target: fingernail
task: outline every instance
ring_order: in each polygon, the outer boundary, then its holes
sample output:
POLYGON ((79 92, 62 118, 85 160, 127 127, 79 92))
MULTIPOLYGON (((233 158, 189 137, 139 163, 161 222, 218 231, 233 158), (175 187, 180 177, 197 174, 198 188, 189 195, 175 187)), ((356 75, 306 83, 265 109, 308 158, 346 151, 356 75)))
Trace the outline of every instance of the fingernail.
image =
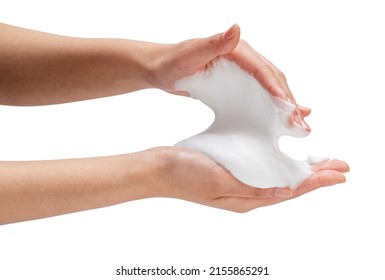
POLYGON ((291 189, 287 188, 276 188, 274 194, 276 197, 287 198, 291 197, 293 195, 293 191, 291 189))
POLYGON ((230 41, 234 36, 234 30, 233 25, 231 28, 224 33, 223 34, 224 38, 226 41, 230 41))
POLYGON ((297 106, 302 110, 312 111, 311 110, 311 109, 307 107, 300 105, 297 106))

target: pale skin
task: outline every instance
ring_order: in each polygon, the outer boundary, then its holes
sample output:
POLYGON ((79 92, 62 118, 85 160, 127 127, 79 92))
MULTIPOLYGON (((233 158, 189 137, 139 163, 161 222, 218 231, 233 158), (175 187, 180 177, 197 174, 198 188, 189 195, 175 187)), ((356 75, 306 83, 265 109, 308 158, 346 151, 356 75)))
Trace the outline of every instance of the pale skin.
MULTIPOLYGON (((56 104, 116 95, 148 88, 158 88, 174 94, 189 95, 175 89, 174 84, 178 79, 206 69, 218 56, 224 56, 236 62, 249 72, 273 95, 295 102, 284 75, 269 61, 250 47, 246 42, 240 39, 240 29, 236 24, 226 32, 209 37, 189 40, 176 44, 160 44, 121 39, 90 39, 66 37, 0 24, 0 104, 16 106, 23 106, 56 104)), ((226 170, 202 153, 187 148, 159 147, 135 153, 105 157, 21 162, 0 162, 0 224, 12 223, 108 206, 134 200, 156 197, 168 197, 181 199, 205 205, 238 212, 246 212, 259 207, 271 205, 294 198, 319 188, 345 182, 344 173, 349 171, 349 166, 341 160, 328 161, 312 166, 314 173, 294 192, 287 188, 260 189, 248 186, 238 181, 226 170)), ((293 114, 293 119, 307 117, 311 109, 299 106, 297 112, 293 114)))

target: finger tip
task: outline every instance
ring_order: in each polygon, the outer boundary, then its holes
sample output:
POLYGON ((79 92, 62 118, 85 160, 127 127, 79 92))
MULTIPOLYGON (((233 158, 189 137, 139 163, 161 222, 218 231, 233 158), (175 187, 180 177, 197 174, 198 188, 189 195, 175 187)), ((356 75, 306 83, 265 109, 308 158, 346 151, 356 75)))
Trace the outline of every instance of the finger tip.
POLYGON ((234 23, 231 28, 235 28, 233 29, 238 30, 240 31, 240 27, 239 24, 235 23, 234 23))
POLYGON ((310 108, 300 105, 298 105, 299 108, 303 116, 306 117, 311 114, 312 110, 310 108))
POLYGON ((345 161, 339 160, 334 159, 334 161, 338 164, 338 168, 335 170, 337 170, 343 173, 347 173, 350 172, 350 167, 345 161))
POLYGON ((344 174, 337 171, 336 172, 335 170, 334 175, 330 180, 330 181, 324 184, 327 186, 332 186, 337 184, 341 184, 346 182, 346 178, 344 174))
POLYGON ((344 164, 344 172, 350 172, 350 168, 349 163, 348 165, 345 161, 344 164))
POLYGON ((238 42, 237 43, 237 45, 240 39, 241 31, 240 27, 236 22, 232 27, 234 34, 234 41, 238 42))
POLYGON ((346 176, 345 175, 341 173, 340 182, 341 183, 345 183, 346 181, 346 176))
POLYGON ((216 54, 219 55, 223 55, 229 53, 236 48, 240 40, 240 27, 236 24, 232 26, 226 31, 220 35, 221 40, 218 42, 221 42, 221 46, 219 49, 219 53, 216 54))

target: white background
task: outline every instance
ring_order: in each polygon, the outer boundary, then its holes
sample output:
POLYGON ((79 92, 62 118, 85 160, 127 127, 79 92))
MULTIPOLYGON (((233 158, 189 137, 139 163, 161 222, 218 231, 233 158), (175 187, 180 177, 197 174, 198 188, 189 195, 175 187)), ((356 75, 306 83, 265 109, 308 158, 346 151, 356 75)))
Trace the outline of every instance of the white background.
MULTIPOLYGON (((346 160, 352 167, 345 184, 319 190, 292 201, 242 214, 237 214, 173 199, 149 199, 96 210, 4 226, 0 226, 0 279, 116 279, 115 270, 121 266, 199 268, 208 270, 210 266, 268 266, 270 276, 258 277, 175 277, 171 279, 384 279, 384 184, 382 179, 384 150, 383 120, 385 44, 383 39, 385 26, 384 9, 380 1, 183 1, 21 1, 13 0, 0 3, 0 21, 33 29, 79 37, 115 37, 172 43, 191 38, 208 36, 225 30, 236 22, 242 27, 242 37, 285 73, 298 102, 314 110, 308 122, 314 130, 306 139, 285 139, 281 146, 292 156, 303 159, 309 154, 330 156, 346 160)), ((158 90, 147 90, 111 98, 63 105, 31 108, 0 107, 0 160, 28 160, 96 156, 132 152, 162 145, 171 145, 206 128, 212 120, 212 114, 198 102, 187 98, 171 96, 158 90)), ((143 277, 129 279, 156 279, 143 277)))

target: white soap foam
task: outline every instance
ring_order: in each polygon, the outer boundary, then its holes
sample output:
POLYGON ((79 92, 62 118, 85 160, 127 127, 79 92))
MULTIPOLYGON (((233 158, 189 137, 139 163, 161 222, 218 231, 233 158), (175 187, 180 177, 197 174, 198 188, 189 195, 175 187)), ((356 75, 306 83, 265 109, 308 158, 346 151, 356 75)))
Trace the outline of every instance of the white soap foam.
POLYGON ((309 156, 307 159, 307 161, 308 163, 313 165, 318 164, 322 162, 330 160, 330 158, 328 157, 313 156, 309 156))
POLYGON ((260 188, 281 187, 290 187, 294 189, 306 179, 312 172, 308 162, 294 160, 280 151, 278 144, 279 137, 285 135, 300 137, 306 136, 309 132, 304 126, 290 120, 296 107, 292 104, 279 98, 274 97, 263 88, 254 77, 245 71, 234 62, 222 58, 217 60, 211 68, 188 77, 183 78, 176 83, 175 88, 188 91, 192 97, 198 99, 211 108, 215 114, 215 120, 208 129, 199 134, 177 143, 176 146, 189 147, 203 152, 230 171, 232 175, 245 184, 260 188))

